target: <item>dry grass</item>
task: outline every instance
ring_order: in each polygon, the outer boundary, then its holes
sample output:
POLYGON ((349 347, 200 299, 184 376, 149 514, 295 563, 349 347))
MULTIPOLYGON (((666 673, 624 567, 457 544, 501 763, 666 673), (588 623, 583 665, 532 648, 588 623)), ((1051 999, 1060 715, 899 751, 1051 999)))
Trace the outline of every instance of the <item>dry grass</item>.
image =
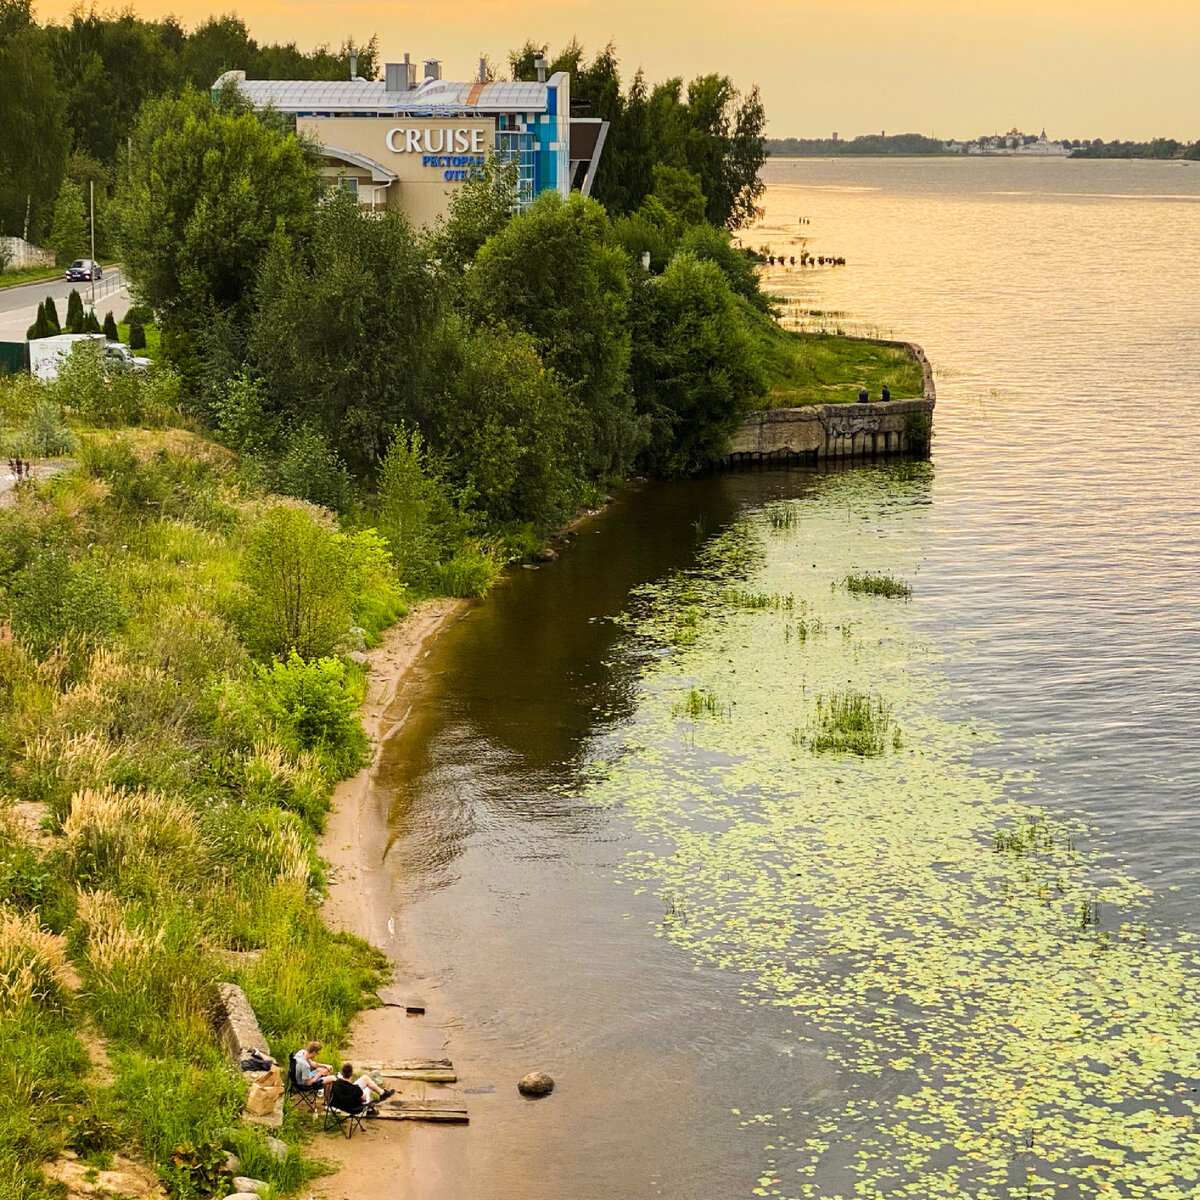
POLYGON ((66 955, 66 939, 43 929, 36 915, 20 913, 3 905, 0 909, 0 1012, 9 1017, 36 1001, 44 1001, 56 998, 67 988, 70 976, 66 955))
POLYGON ((125 908, 116 896, 106 891, 79 891, 77 916, 86 933, 86 952, 90 965, 106 973, 120 967, 131 969, 147 963, 152 955, 162 944, 165 934, 162 928, 152 933, 138 926, 130 926, 127 920, 125 908))

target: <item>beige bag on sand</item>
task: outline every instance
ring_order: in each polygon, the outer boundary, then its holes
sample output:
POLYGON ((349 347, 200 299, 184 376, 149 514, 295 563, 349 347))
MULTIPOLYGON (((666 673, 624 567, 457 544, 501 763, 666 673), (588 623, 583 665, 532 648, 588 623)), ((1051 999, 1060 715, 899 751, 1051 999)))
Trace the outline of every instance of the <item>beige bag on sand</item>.
POLYGON ((274 1112, 277 1103, 284 1090, 278 1067, 273 1067, 257 1076, 249 1089, 244 1111, 250 1115, 262 1116, 274 1112))

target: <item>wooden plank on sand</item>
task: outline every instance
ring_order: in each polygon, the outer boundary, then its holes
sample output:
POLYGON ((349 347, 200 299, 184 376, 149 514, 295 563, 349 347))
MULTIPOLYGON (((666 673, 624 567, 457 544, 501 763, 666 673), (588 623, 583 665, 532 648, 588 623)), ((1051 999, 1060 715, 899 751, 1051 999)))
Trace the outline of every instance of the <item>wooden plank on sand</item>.
POLYGON ((396 1075, 401 1072, 418 1071, 433 1071, 452 1070, 453 1064, 449 1059, 411 1059, 409 1060, 364 1062, 357 1064, 357 1069, 362 1071, 396 1075))
POLYGON ((419 1081, 446 1084, 457 1082, 458 1077, 455 1071, 448 1069, 438 1069, 396 1070, 384 1068, 378 1072, 382 1078, 419 1081))
POLYGON ((455 1104, 430 1101, 405 1101, 401 1102, 385 1102, 376 1106, 378 1120, 415 1120, 465 1123, 470 1120, 466 1109, 455 1104))

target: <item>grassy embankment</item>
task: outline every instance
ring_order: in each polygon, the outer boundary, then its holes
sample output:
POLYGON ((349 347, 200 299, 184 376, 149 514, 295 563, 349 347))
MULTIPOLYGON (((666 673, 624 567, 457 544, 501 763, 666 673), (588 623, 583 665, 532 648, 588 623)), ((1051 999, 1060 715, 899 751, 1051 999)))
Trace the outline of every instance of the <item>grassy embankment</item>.
MULTIPOLYGON (((337 647, 324 657, 272 663, 283 601, 301 596, 308 634, 364 627, 369 639, 404 611, 385 548, 373 533, 342 533, 327 511, 253 491, 234 454, 177 428, 169 391, 154 379, 122 378, 123 415, 106 409, 114 391, 80 392, 66 430, 47 389, 21 376, 0 382, 0 424, 25 444, 73 454, 78 465, 46 481, 19 485, 13 506, 0 509, 0 1042, 0 1198, 30 1200, 57 1195, 41 1167, 69 1146, 102 1169, 118 1148, 152 1164, 172 1196, 198 1200, 221 1186, 212 1167, 216 1130, 237 1120, 246 1086, 214 1044, 211 1021, 218 980, 242 984, 278 1057, 313 1036, 336 1048, 383 964, 368 945, 325 929, 316 903, 323 882, 315 845, 334 782, 359 766, 367 750, 357 710, 364 678, 337 647), (91 1069, 81 1034, 104 1046, 112 1075, 91 1069)), ((272 1160, 255 1129, 236 1135, 245 1171, 291 1191, 313 1172, 299 1157, 300 1128, 290 1115, 281 1134, 292 1145, 285 1162, 272 1160)))
POLYGON ((63 271, 55 267, 31 266, 33 267, 10 268, 0 271, 0 289, 11 287, 33 282, 56 280, 63 275, 63 271))
POLYGON ((755 321, 752 330, 768 380, 768 388, 757 408, 786 408, 813 404, 855 402, 860 387, 865 385, 874 401, 879 399, 882 386, 888 385, 893 399, 920 398, 924 392, 922 368, 905 346, 897 343, 842 337, 829 334, 794 332, 765 317, 755 321))

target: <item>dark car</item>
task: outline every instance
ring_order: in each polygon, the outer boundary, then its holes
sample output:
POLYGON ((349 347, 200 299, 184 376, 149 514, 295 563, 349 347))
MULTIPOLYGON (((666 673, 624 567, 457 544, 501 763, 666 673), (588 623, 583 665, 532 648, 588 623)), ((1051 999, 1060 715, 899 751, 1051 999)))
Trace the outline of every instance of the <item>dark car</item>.
POLYGON ((66 270, 65 279, 70 282, 99 280, 102 276, 102 269, 100 264, 90 259, 75 259, 66 270))

